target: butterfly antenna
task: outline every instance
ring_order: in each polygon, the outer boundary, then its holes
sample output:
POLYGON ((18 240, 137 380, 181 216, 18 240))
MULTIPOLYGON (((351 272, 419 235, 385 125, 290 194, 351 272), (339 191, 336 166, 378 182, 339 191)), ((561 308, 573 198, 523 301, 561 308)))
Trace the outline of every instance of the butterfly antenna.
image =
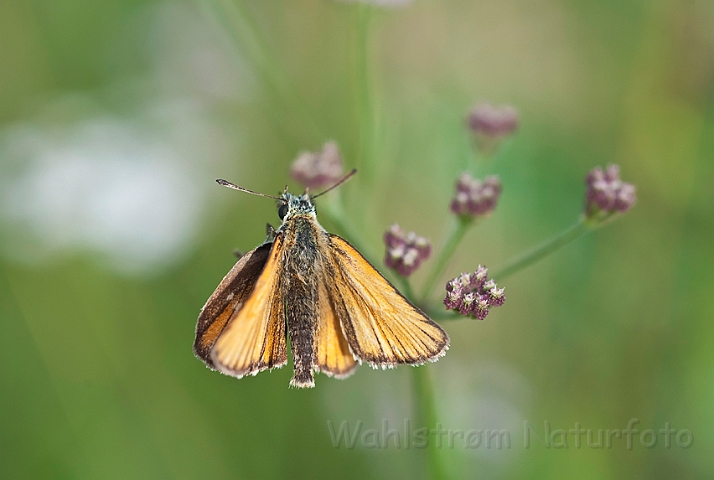
POLYGON ((216 182, 221 185, 230 188, 247 193, 260 196, 271 198, 277 200, 281 200, 281 198, 276 196, 269 195, 253 191, 237 185, 222 179, 217 179, 216 182))
POLYGON ((345 182, 350 178, 357 172, 357 168, 354 168, 335 184, 323 191, 309 198, 311 199, 311 200, 325 194, 339 186, 345 182))

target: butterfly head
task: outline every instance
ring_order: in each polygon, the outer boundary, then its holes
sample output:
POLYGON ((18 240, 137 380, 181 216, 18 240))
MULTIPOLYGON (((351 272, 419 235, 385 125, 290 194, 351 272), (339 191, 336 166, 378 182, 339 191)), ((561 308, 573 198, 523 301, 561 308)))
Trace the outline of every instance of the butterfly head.
POLYGON ((280 200, 278 206, 278 214, 281 220, 284 221, 295 215, 314 215, 316 211, 315 207, 311 200, 310 196, 306 193, 302 195, 296 195, 286 192, 280 196, 280 200))
POLYGON ((278 197, 253 191, 237 185, 222 179, 217 179, 216 182, 224 186, 247 193, 253 194, 278 200, 278 213, 279 217, 283 222, 295 215, 310 215, 315 217, 316 210, 312 200, 332 190, 344 182, 356 173, 356 169, 353 169, 339 181, 319 194, 311 196, 307 194, 307 188, 304 194, 300 195, 294 195, 288 192, 286 186, 284 192, 278 197))

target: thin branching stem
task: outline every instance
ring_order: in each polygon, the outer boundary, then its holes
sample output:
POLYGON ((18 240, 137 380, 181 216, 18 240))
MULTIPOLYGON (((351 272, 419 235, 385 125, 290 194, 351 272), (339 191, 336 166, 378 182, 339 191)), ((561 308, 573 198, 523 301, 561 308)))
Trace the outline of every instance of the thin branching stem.
POLYGON ((374 150, 375 134, 375 117, 374 113, 372 79, 370 51, 370 28, 373 6, 366 4, 360 4, 357 8, 355 64, 357 87, 357 97, 359 113, 359 143, 358 160, 362 171, 364 185, 368 187, 373 183, 376 158, 374 150))
MULTIPOLYGON (((428 432, 436 428, 438 422, 435 402, 433 385, 430 373, 431 369, 421 366, 413 369, 413 373, 414 387, 417 417, 417 424, 419 428, 427 428, 428 432)), ((447 478, 445 468, 440 450, 435 443, 429 439, 426 450, 429 473, 429 479, 436 480, 447 478)))
POLYGON ((346 214, 342 200, 342 196, 340 191, 330 192, 322 210, 330 220, 337 228, 340 234, 346 237, 351 244, 367 258, 369 262, 375 265, 374 261, 376 258, 363 240, 360 234, 348 220, 348 215, 346 214))
POLYGON ((258 26, 240 2, 228 0, 196 0, 201 7, 209 13, 220 23, 222 23, 228 33, 236 42, 244 48, 261 79, 264 87, 273 98, 279 99, 279 103, 285 112, 300 115, 300 125, 306 128, 313 141, 321 141, 323 136, 321 132, 302 97, 288 80, 284 68, 266 44, 258 26))
POLYGON ((511 260, 501 267, 494 269, 491 278, 500 281, 524 269, 566 245, 591 230, 586 221, 584 215, 575 224, 540 244, 524 252, 511 260))
POLYGON ((475 222, 471 219, 459 218, 454 226, 453 226, 445 244, 436 261, 425 283, 419 300, 423 304, 427 304, 435 284, 446 267, 453 254, 461 241, 468 230, 475 222))
POLYGON ((454 320, 467 318, 455 311, 450 311, 445 309, 443 305, 440 304, 441 308, 434 306, 426 310, 427 315, 432 319, 441 321, 446 320, 454 320))
POLYGON ((411 302, 415 302, 416 300, 409 278, 398 274, 396 276, 397 283, 399 284, 401 291, 407 299, 408 298, 411 302))

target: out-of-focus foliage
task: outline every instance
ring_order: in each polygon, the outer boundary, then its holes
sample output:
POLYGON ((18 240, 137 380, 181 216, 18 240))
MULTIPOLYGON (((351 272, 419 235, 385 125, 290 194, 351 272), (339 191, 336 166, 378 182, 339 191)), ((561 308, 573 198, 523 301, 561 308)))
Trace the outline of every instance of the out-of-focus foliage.
MULTIPOLYGON (((0 478, 419 478, 427 475, 419 449, 333 448, 327 421, 400 429, 413 413, 409 368, 382 372, 363 367, 345 382, 318 376, 314 391, 288 390, 289 368, 239 380, 208 371, 191 353, 195 319, 204 302, 233 263, 232 250, 246 251, 263 240, 266 221, 279 222, 271 201, 218 188, 213 179, 221 177, 269 194, 283 189, 293 157, 336 140, 349 169, 360 151, 360 94, 355 55, 363 12, 359 5, 325 0, 250 2, 241 0, 188 2, 47 0, 0 3, 0 478)), ((584 207, 584 176, 594 165, 620 164, 623 178, 638 186, 638 203, 626 216, 504 282, 509 301, 482 322, 459 320, 444 324, 453 341, 447 357, 428 367, 436 384, 438 416, 445 429, 507 429, 511 448, 444 448, 443 455, 453 478, 707 478, 714 469, 714 321, 714 188, 714 7, 707 1, 416 1, 408 7, 372 11, 368 60, 372 77, 376 174, 368 190, 359 174, 341 189, 369 249, 379 253, 382 232, 394 222, 429 238, 437 249, 446 234, 453 186, 468 158, 464 116, 482 99, 519 107, 521 128, 482 174, 499 174, 504 190, 495 215, 469 233, 442 281, 483 264, 494 266, 573 223, 584 207), (567 448, 524 447, 524 421, 542 434, 545 420, 555 429, 624 429, 633 417, 639 429, 690 429, 694 445, 644 448, 637 436, 631 451, 618 439, 611 448, 576 447, 571 436, 567 448)))

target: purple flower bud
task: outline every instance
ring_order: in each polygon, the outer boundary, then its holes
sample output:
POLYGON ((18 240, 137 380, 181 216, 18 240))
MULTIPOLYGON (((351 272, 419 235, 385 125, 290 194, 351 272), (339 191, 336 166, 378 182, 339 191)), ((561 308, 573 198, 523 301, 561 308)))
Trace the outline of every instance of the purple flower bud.
POLYGON ((452 291, 448 292, 444 300, 444 304, 448 310, 459 310, 461 303, 462 299, 462 295, 460 291, 452 291))
POLYGON ((452 212, 457 215, 469 215, 469 194, 465 192, 456 190, 457 191, 451 203, 450 208, 452 212))
POLYGON ((446 288, 447 292, 456 292, 460 294, 460 289, 461 291, 462 286, 458 278, 455 278, 447 282, 446 288))
POLYGON ((390 248, 394 248, 398 246, 406 246, 405 235, 403 231, 399 225, 393 224, 385 233, 383 238, 386 245, 390 248))
POLYGON ((610 182, 620 181, 620 177, 619 173, 620 169, 618 165, 614 164, 609 165, 604 173, 604 179, 610 182))
POLYGON ((343 163, 336 142, 326 142, 320 152, 302 152, 294 161, 290 169, 290 175, 292 179, 302 184, 307 188, 318 188, 331 185, 340 180, 343 176, 343 163))
POLYGON ((479 320, 484 320, 487 315, 488 315, 489 311, 489 306, 488 299, 484 295, 480 295, 478 299, 474 305, 474 316, 479 320))
POLYGON ((501 306, 505 301, 504 287, 500 289, 493 287, 488 293, 488 302, 489 306, 501 306))
POLYGON ((385 263, 388 267, 396 270, 401 264, 402 259, 405 253, 405 246, 396 246, 394 247, 387 247, 387 253, 385 259, 385 263))
MULTIPOLYGON (((479 291, 483 289, 483 284, 487 281, 488 275, 488 269, 480 265, 479 265, 476 271, 468 275, 468 279, 469 281, 468 285, 464 287, 474 291, 479 291)), ((466 276, 466 274, 462 274, 462 278, 466 276)))
POLYGON ((470 315, 474 312, 475 304, 477 300, 476 296, 472 291, 462 297, 461 304, 458 309, 460 314, 466 316, 470 315))
POLYGON ((426 260, 430 256, 431 252, 431 246, 429 242, 426 238, 422 237, 417 237, 413 243, 413 247, 418 251, 421 258, 426 260))
POLYGON ((470 129, 476 134, 491 137, 502 137, 512 133, 518 128, 519 122, 519 118, 517 110, 512 106, 507 105, 501 106, 494 106, 488 103, 484 103, 475 106, 470 112, 467 118, 467 122, 470 129))
POLYGON ((473 178, 465 171, 457 181, 455 188, 455 194, 450 206, 450 210, 455 214, 461 216, 474 218, 479 217, 484 217, 490 215, 496 208, 502 189, 500 182, 497 176, 489 176, 483 181, 473 178))
POLYGON ((629 183, 624 183, 619 190, 616 197, 615 202, 615 208, 618 212, 623 213, 630 209, 636 201, 636 191, 635 186, 629 183))
POLYGON ((411 269, 415 267, 417 262, 419 259, 419 251, 411 247, 406 250, 404 255, 402 258, 404 265, 407 269, 411 269))
POLYGON ((472 275, 468 273, 462 273, 460 276, 455 279, 454 280, 459 284, 462 289, 468 289, 472 290, 471 283, 472 285, 472 275))
POLYGON ((622 181, 619 176, 619 166, 610 164, 604 172, 601 167, 597 167, 590 171, 586 177, 585 182, 587 187, 586 198, 586 206, 585 210, 587 218, 592 218, 603 213, 608 216, 617 213, 623 213, 630 209, 636 201, 636 190, 634 185, 622 181))
POLYGON ((396 271, 403 276, 409 276, 430 256, 431 248, 429 241, 425 238, 417 235, 413 232, 405 233, 397 224, 393 224, 384 234, 384 240, 386 248, 385 263, 386 266, 396 271))
POLYGON ((600 181, 605 181, 605 175, 601 167, 597 166, 586 175, 586 185, 591 186, 600 181))
POLYGON ((486 281, 488 277, 488 269, 480 264, 477 269, 473 274, 474 280, 472 283, 472 288, 476 289, 480 289, 486 281))
POLYGON ((446 284, 446 293, 444 304, 448 310, 458 311, 461 315, 470 316, 482 320, 486 317, 492 307, 502 306, 505 301, 504 288, 498 288, 495 281, 488 279, 487 269, 480 265, 474 273, 463 273, 446 284))

